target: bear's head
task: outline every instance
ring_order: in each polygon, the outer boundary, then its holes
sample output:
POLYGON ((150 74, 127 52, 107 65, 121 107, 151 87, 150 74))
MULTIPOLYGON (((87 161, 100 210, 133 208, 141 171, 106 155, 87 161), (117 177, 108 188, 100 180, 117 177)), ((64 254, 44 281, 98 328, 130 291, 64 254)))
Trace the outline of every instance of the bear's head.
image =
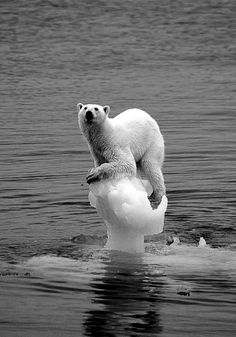
POLYGON ((99 105, 91 104, 83 105, 82 103, 78 103, 77 106, 78 114, 78 118, 80 126, 81 127, 82 127, 86 125, 98 124, 102 124, 106 119, 110 111, 110 107, 109 106, 105 106, 103 107, 99 105))

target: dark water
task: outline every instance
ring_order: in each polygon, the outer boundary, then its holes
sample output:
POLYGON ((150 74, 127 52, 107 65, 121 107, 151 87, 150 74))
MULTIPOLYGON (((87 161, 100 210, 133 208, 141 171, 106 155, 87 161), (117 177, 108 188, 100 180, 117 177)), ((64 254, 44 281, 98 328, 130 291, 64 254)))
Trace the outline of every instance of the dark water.
POLYGON ((234 336, 236 327, 235 318, 236 285, 235 174, 236 41, 235 0, 123 1, 55 1, 2 1, 0 5, 1 132, 0 137, 1 150, 0 269, 0 336, 187 336, 234 336), (88 188, 85 182, 86 173, 92 166, 92 161, 77 126, 76 105, 79 101, 111 106, 112 117, 126 108, 136 107, 146 110, 158 121, 166 142, 166 157, 164 170, 169 202, 165 226, 166 233, 176 232, 182 242, 181 246, 167 248, 162 241, 148 243, 144 256, 132 256, 103 250, 103 237, 106 233, 104 225, 88 202, 88 188), (196 247, 200 235, 205 238, 209 247, 200 249, 196 247), (182 287, 190 296, 180 295, 182 287))

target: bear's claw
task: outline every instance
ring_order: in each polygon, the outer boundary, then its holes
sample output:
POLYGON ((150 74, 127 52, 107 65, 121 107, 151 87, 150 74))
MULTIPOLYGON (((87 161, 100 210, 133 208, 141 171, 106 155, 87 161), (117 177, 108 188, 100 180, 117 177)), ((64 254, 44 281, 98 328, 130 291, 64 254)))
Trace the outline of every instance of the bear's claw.
POLYGON ((87 183, 89 184, 99 180, 99 178, 98 177, 93 175, 94 174, 89 174, 86 178, 87 183))
POLYGON ((86 179, 88 184, 95 182, 99 180, 100 180, 99 175, 99 173, 94 169, 93 168, 87 176, 86 179))

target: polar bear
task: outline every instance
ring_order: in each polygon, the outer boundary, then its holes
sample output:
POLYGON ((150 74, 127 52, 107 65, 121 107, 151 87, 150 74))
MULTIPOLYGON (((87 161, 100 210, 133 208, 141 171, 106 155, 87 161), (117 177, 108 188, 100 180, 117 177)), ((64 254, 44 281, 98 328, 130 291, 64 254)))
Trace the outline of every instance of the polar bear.
POLYGON ((163 175, 161 170, 164 158, 164 141, 158 125, 154 119, 147 113, 139 109, 129 109, 119 114, 113 118, 109 118, 110 107, 93 104, 86 104, 78 103, 77 105, 79 126, 87 142, 94 161, 95 168, 92 169, 86 179, 89 184, 96 181, 112 178, 120 178, 126 176, 135 176, 138 174, 144 175, 151 184, 153 191, 149 198, 151 202, 160 203, 162 197, 165 193, 165 187, 163 175))

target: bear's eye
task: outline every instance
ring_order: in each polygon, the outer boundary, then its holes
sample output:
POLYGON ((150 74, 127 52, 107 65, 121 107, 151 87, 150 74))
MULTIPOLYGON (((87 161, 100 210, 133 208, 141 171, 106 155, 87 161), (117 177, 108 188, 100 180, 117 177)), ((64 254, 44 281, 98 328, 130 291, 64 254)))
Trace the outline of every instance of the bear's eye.
POLYGON ((87 107, 84 107, 84 111, 88 110, 87 109, 87 107))
POLYGON ((93 109, 96 111, 98 111, 98 108, 96 107, 93 109))

